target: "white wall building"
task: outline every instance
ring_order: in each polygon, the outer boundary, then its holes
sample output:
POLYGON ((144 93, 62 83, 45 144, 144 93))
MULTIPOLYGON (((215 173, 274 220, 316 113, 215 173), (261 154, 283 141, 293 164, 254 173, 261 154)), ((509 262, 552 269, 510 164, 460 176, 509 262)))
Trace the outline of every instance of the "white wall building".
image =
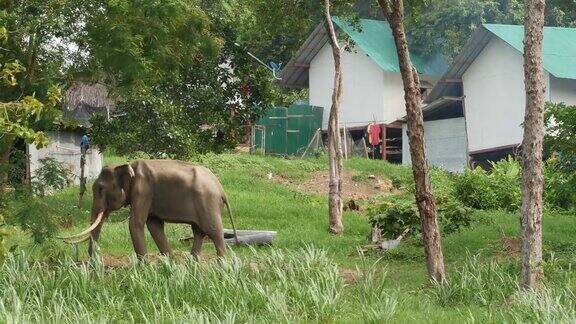
MULTIPOLYGON (((67 131, 60 132, 50 132, 46 133, 49 140, 49 146, 39 149, 33 144, 28 144, 27 147, 30 161, 29 170, 32 177, 40 166, 41 168, 41 159, 49 157, 54 159, 59 162, 63 163, 69 170, 73 183, 78 185, 80 182, 80 159, 81 155, 80 150, 80 143, 82 135, 79 133, 67 131)), ((93 179, 98 176, 103 166, 101 154, 96 147, 91 147, 86 154, 85 175, 88 179, 93 179)))
MULTIPOLYGON (((466 46, 434 88, 426 99, 425 114, 432 107, 437 115, 444 115, 443 119, 455 119, 446 124, 452 131, 437 126, 438 121, 426 121, 427 149, 429 153, 431 164, 442 166, 443 161, 434 159, 445 149, 427 141, 444 136, 449 133, 451 138, 458 139, 462 138, 461 129, 466 131, 466 151, 457 155, 468 157, 473 164, 485 165, 488 160, 496 160, 515 153, 522 141, 525 100, 523 58, 523 26, 485 24, 474 33, 466 46), (459 103, 462 114, 456 113, 454 102, 459 103)), ((576 105, 576 28, 545 27, 544 32, 543 56, 546 84, 546 97, 548 101, 576 105)), ((462 147, 462 140, 455 140, 454 149, 462 147)), ((408 163, 410 156, 403 156, 404 162, 408 163)))
MULTIPOLYGON (((399 69, 395 44, 388 24, 384 21, 361 19, 360 23, 361 31, 334 16, 333 20, 338 33, 343 33, 354 43, 348 51, 344 51, 342 55, 343 90, 340 118, 341 123, 347 127, 364 127, 373 122, 380 124, 391 124, 405 115, 404 91, 399 69)), ((332 94, 334 79, 334 62, 331 49, 323 22, 321 22, 303 45, 282 71, 280 84, 287 87, 302 88, 309 88, 309 105, 324 107, 323 128, 326 129, 332 101, 332 94)), ((424 87, 431 87, 445 70, 446 65, 439 55, 426 59, 412 53, 411 58, 420 75, 424 87)))

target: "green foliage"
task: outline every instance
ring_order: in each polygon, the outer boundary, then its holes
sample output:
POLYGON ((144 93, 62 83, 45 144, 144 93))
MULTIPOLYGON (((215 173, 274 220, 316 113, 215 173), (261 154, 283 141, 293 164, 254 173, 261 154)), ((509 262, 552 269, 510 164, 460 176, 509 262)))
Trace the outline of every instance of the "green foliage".
POLYGON ((409 228, 411 233, 416 234, 420 232, 420 217, 413 196, 409 195, 407 196, 392 196, 380 204, 375 206, 371 206, 368 210, 370 222, 373 227, 381 228, 383 236, 394 239, 399 235, 407 228, 409 228))
POLYGON ((71 176, 72 176, 71 172, 65 163, 60 162, 51 157, 47 157, 39 160, 40 166, 35 172, 32 179, 32 189, 35 194, 42 197, 52 191, 62 189, 66 187, 70 184, 71 176))
MULTIPOLYGON (((403 232, 408 227, 411 233, 418 235, 421 231, 421 222, 417 206, 412 195, 393 195, 395 196, 386 197, 382 203, 369 207, 368 212, 371 226, 380 228, 384 236, 390 238, 395 238, 403 232)), ((474 211, 470 208, 463 205, 452 197, 444 197, 437 199, 438 219, 443 232, 448 233, 453 233, 470 226, 475 222, 474 211)))
MULTIPOLYGON (((59 227, 73 225, 77 219, 87 218, 88 213, 81 210, 71 201, 63 201, 57 196, 36 197, 27 192, 19 192, 13 194, 5 212, 6 223, 13 226, 18 226, 31 235, 34 242, 39 243, 44 242, 54 236, 59 227)), ((77 190, 66 189, 72 194, 70 197, 77 198, 77 190)))
POLYGON ((448 234, 456 232, 464 228, 470 227, 476 220, 474 217, 474 212, 472 208, 465 206, 457 200, 453 199, 449 199, 446 201, 437 203, 438 212, 440 219, 440 223, 444 232, 448 234))
POLYGON ((565 172, 566 168, 555 159, 552 158, 546 161, 544 168, 544 176, 545 180, 544 187, 544 200, 545 206, 552 208, 565 209, 567 210, 576 207, 576 191, 573 189, 576 188, 576 172, 565 172))
POLYGON ((457 198, 467 206, 477 209, 487 210, 500 209, 504 209, 510 211, 515 211, 519 209, 521 199, 520 186, 520 164, 511 157, 492 164, 492 171, 488 172, 478 167, 472 170, 468 169, 455 180, 455 193, 457 198))
MULTIPOLYGON (((436 0, 434 1, 425 1, 425 5, 414 14, 408 15, 406 23, 409 36, 416 50, 426 54, 431 54, 441 50, 449 62, 459 53, 469 39, 471 34, 484 23, 523 24, 523 1, 517 0, 436 0)), ((546 25, 570 27, 576 25, 576 5, 574 1, 555 0, 546 2, 546 25)))
POLYGON ((129 92, 134 85, 153 85, 161 83, 181 82, 180 73, 182 67, 192 66, 197 62, 203 62, 217 55, 221 41, 210 31, 210 21, 196 1, 166 0, 135 1, 125 0, 116 0, 114 1, 90 1, 94 5, 102 8, 90 10, 81 9, 86 15, 85 35, 82 39, 90 50, 91 55, 86 63, 78 67, 83 73, 92 74, 90 70, 96 68, 105 75, 113 78, 112 85, 124 87, 129 92))
POLYGON ((546 130, 544 140, 545 151, 548 156, 555 155, 556 163, 556 167, 567 173, 576 173, 576 145, 573 144, 576 143, 576 106, 568 106, 563 103, 552 103, 548 102, 546 105, 545 116, 545 124, 546 130))
POLYGON ((22 203, 19 209, 12 212, 12 213, 7 220, 11 225, 18 225, 24 230, 30 232, 34 241, 38 243, 42 243, 48 238, 54 235, 57 231, 59 222, 57 217, 52 214, 48 213, 51 207, 45 201, 31 197, 22 198, 22 203))
POLYGON ((47 112, 51 111, 61 98, 59 90, 55 87, 48 87, 46 104, 38 100, 31 84, 32 79, 30 75, 32 68, 25 68, 20 62, 17 53, 19 49, 13 42, 14 36, 18 37, 18 33, 23 31, 17 28, 14 32, 4 27, 6 23, 10 28, 10 15, 2 11, 4 4, 3 2, 0 6, 0 137, 0 207, 2 207, 4 193, 10 181, 11 171, 13 166, 10 162, 15 141, 21 139, 28 143, 34 143, 38 148, 47 145, 47 139, 43 132, 37 129, 36 124, 45 116, 47 112))
POLYGON ((89 135, 93 143, 101 148, 112 147, 117 153, 125 155, 145 152, 154 158, 180 158, 184 159, 192 157, 197 150, 196 140, 198 130, 192 127, 191 114, 186 114, 182 106, 177 106, 164 99, 159 98, 147 92, 142 92, 124 101, 118 108, 125 112, 125 115, 107 122, 105 116, 98 115, 91 118, 92 127, 89 131, 89 135))

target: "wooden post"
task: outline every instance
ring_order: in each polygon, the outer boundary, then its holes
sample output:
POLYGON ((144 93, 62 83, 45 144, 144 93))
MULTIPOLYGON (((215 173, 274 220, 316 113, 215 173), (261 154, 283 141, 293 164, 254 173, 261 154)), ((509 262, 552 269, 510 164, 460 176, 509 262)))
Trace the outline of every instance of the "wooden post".
POLYGON ((348 158, 348 144, 347 140, 348 140, 347 134, 347 130, 346 125, 344 125, 343 130, 344 134, 343 139, 344 137, 344 159, 347 160, 348 158))
POLYGON ((81 150, 80 169, 80 189, 79 194, 78 209, 82 209, 83 198, 86 188, 85 166, 86 158, 86 150, 82 148, 81 150))
POLYGON ((387 160, 387 128, 385 124, 381 124, 381 134, 382 138, 381 151, 381 156, 382 160, 387 160))

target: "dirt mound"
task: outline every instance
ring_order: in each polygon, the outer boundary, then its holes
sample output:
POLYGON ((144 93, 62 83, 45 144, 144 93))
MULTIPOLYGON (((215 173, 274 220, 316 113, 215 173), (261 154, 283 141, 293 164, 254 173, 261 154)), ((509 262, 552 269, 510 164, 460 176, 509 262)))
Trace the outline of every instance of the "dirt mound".
MULTIPOLYGON (((382 194, 389 194, 393 189, 391 181, 386 179, 381 179, 373 175, 364 176, 360 174, 355 174, 349 171, 344 171, 342 181, 342 194, 345 199, 367 199, 374 196, 382 194)), ((272 175, 268 177, 271 181, 277 181, 295 188, 298 190, 306 193, 315 194, 327 195, 329 179, 328 171, 320 171, 312 174, 310 178, 301 182, 289 179, 279 176, 272 175)))

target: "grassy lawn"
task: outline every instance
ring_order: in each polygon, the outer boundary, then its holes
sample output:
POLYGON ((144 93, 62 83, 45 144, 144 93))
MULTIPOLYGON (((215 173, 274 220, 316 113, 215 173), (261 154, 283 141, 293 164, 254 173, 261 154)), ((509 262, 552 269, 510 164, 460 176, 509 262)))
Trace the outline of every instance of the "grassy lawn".
MULTIPOLYGON (((151 322, 342 322, 346 323, 371 322, 569 322, 576 320, 576 298, 572 294, 574 274, 571 264, 574 259, 576 216, 549 212, 544 218, 546 288, 538 294, 517 292, 518 253, 515 239, 519 231, 518 215, 502 212, 477 212, 480 223, 444 237, 444 250, 450 286, 438 287, 427 280, 422 246, 414 238, 394 251, 359 253, 358 248, 366 244, 370 228, 364 212, 344 212, 345 234, 337 236, 328 234, 326 196, 304 193, 295 187, 315 172, 326 170, 326 159, 294 160, 256 156, 226 154, 205 156, 200 162, 211 168, 219 177, 229 197, 238 229, 277 230, 278 236, 272 247, 234 247, 227 260, 220 265, 212 260, 213 250, 211 244, 204 244, 205 262, 194 262, 181 253, 171 262, 162 259, 147 265, 132 266, 133 252, 126 221, 127 210, 118 211, 104 225, 99 247, 105 262, 91 266, 71 263, 72 248, 54 240, 36 246, 24 233, 11 243, 19 245, 17 255, 0 266, 0 322, 86 322, 90 321, 151 322), (291 180, 292 186, 274 179, 291 180)), ((59 233, 72 233, 88 225, 90 192, 85 200, 83 212, 54 206, 72 206, 77 200, 77 188, 70 188, 45 199, 48 213, 71 212, 76 216, 75 226, 61 229, 59 233)), ((407 179, 412 175, 410 169, 377 161, 351 159, 344 166, 361 181, 371 174, 388 179, 407 179)), ((192 234, 188 226, 169 224, 166 232, 174 250, 188 252, 191 245, 180 240, 192 234)), ((107 157, 106 163, 125 162, 121 157, 107 157)), ((148 234, 149 254, 158 252, 148 234)), ((86 259, 86 245, 81 245, 81 258, 86 259)), ((229 226, 227 217, 223 217, 225 228, 229 226)))

